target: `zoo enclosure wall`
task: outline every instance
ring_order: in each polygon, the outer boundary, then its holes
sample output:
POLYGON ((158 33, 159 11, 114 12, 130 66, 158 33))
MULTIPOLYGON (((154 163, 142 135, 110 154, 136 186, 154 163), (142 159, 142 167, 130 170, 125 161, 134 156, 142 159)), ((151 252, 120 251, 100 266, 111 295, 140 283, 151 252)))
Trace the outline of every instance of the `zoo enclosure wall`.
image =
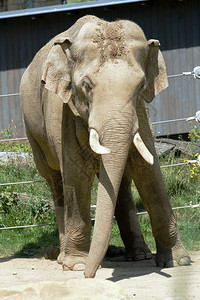
POLYGON ((62 4, 65 1, 61 0, 0 0, 0 12, 7 11, 15 10, 26 9, 32 8, 39 7, 54 5, 62 4))
MULTIPOLYGON (((159 39, 161 43, 161 48, 166 62, 168 74, 176 74, 185 71, 190 71, 196 66, 200 64, 200 3, 198 0, 184 1, 168 0, 158 1, 119 1, 121 0, 109 1, 102 0, 70 5, 62 5, 55 7, 54 5, 47 10, 44 8, 19 11, 17 15, 10 12, 10 14, 0 13, 0 95, 10 94, 19 92, 19 86, 22 74, 38 50, 55 35, 67 29, 79 18, 87 14, 92 14, 110 21, 118 19, 128 19, 134 21, 141 26, 146 35, 147 39, 154 38, 159 39)), ((191 76, 182 78, 169 79, 170 87, 160 94, 156 98, 149 106, 152 121, 169 120, 187 117, 194 114, 200 108, 200 85, 198 80, 194 80, 191 76)), ((11 125, 17 136, 24 136, 25 132, 21 116, 21 111, 19 97, 15 95, 10 97, 0 97, 0 132, 11 125)), ((189 128, 187 122, 175 122, 177 123, 159 124, 155 126, 155 135, 177 134, 181 133, 188 132, 189 128)))

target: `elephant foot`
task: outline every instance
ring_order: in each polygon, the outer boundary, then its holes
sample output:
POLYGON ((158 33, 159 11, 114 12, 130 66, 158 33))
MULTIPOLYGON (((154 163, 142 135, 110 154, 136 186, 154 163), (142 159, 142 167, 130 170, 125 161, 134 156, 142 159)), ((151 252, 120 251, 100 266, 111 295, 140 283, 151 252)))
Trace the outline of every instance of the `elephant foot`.
POLYGON ((122 247, 115 246, 113 245, 109 245, 109 246, 106 253, 105 257, 111 258, 120 256, 124 256, 125 254, 125 249, 122 247))
POLYGON ((65 258, 65 252, 63 251, 61 251, 58 256, 57 259, 57 263, 62 265, 65 258))
POLYGON ((145 243, 144 241, 141 245, 139 245, 135 246, 131 249, 126 250, 126 252, 125 257, 127 261, 138 261, 147 259, 151 259, 152 258, 152 254, 150 250, 145 243))
POLYGON ((66 256, 63 261, 63 271, 84 271, 85 269, 86 262, 87 258, 87 256, 66 256))
POLYGON ((191 259, 188 253, 180 241, 177 241, 176 245, 171 249, 158 249, 155 261, 156 261, 156 265, 161 268, 175 267, 178 266, 185 266, 190 265, 191 261, 191 259))
POLYGON ((58 257, 60 252, 60 250, 58 246, 54 246, 49 248, 46 250, 45 256, 44 254, 45 259, 50 259, 54 260, 55 258, 55 261, 58 257))

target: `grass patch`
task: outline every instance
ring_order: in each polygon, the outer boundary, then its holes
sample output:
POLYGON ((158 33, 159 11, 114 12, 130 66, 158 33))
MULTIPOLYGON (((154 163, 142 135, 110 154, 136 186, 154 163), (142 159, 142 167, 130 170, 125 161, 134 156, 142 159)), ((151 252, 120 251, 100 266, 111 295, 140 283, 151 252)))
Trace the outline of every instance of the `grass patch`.
POLYGON ((22 152, 31 153, 32 151, 30 145, 27 141, 22 143, 23 142, 18 142, 14 141, 12 142, 0 142, 0 152, 22 152))
MULTIPOLYGON (((47 224, 56 222, 55 215, 50 199, 50 193, 48 185, 45 183, 34 184, 1 187, 0 194, 0 227, 11 227, 38 224, 47 224)), ((13 255, 19 257, 23 257, 33 255, 40 253, 44 253, 47 247, 53 245, 58 244, 58 233, 55 225, 50 226, 27 228, 0 230, 0 256, 4 256, 13 255)), ((39 175, 33 171, 32 167, 23 168, 19 166, 16 168, 19 168, 15 174, 20 174, 20 176, 13 178, 8 171, 8 176, 3 175, 7 182, 19 181, 20 180, 21 172, 26 175, 26 180, 37 180, 39 175)), ((1 171, 4 170, 5 166, 1 166, 1 171)))
POLYGON ((46 227, 28 228, 24 229, 6 230, 0 233, 1 238, 0 251, 0 256, 8 256, 23 257, 27 257, 35 255, 43 255, 48 247, 59 244, 58 237, 58 233, 54 226, 44 226, 46 227))
MULTIPOLYGON (((10 186, 0 186, 0 227, 20 226, 32 224, 56 223, 55 216, 51 203, 51 194, 47 183, 39 183, 35 184, 29 184, 10 186)), ((43 227, 9 230, 0 230, 0 256, 14 255, 20 257, 38 254, 44 254, 45 250, 50 246, 58 244, 58 235, 56 226, 47 226, 43 227)), ((177 167, 162 169, 163 176, 166 187, 171 200, 172 207, 182 206, 200 203, 199 177, 190 178, 190 170, 188 166, 177 167)), ((189 250, 196 250, 200 249, 200 232, 199 209, 190 209, 181 209, 174 212, 176 217, 184 246, 189 250)), ((30 155, 25 165, 12 160, 8 165, 0 165, 0 183, 37 180, 43 179, 38 173, 30 155)), ((148 215, 141 215, 139 220, 146 242, 150 249, 155 250, 155 244, 148 215)), ((30 147, 28 143, 13 143, 11 145, 6 143, 0 143, 0 151, 15 151, 19 152, 23 151, 31 153, 30 147)), ((117 246, 124 246, 121 240, 117 223, 114 221, 110 244, 117 246)), ((138 212, 145 210, 136 189, 133 184, 132 191, 138 212)), ((182 162, 184 158, 175 158, 169 155, 161 159, 161 165, 165 165, 175 163, 182 162)), ((92 190, 92 204, 96 202, 97 186, 98 182, 96 178, 92 190)))

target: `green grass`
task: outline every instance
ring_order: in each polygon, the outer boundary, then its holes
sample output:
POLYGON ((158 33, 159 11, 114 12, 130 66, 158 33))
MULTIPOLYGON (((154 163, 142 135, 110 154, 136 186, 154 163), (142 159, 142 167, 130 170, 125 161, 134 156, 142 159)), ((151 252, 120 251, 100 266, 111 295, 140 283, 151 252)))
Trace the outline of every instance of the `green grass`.
POLYGON ((12 141, 14 142, 7 142, 9 143, 1 142, 0 143, 0 151, 3 152, 22 152, 31 153, 32 151, 29 143, 27 142, 23 143, 17 142, 12 141))
MULTIPOLYGON (((45 183, 37 183, 35 184, 29 184, 9 186, 0 186, 0 227, 20 226, 22 225, 52 223, 56 222, 54 211, 51 202, 47 200, 52 198, 48 185, 45 183)), ((58 235, 56 226, 46 226, 42 227, 18 229, 12 230, 0 230, 0 256, 4 256, 13 255, 23 257, 38 254, 42 255, 49 246, 58 244, 58 235)), ((162 169, 164 181, 171 200, 172 207, 181 206, 200 203, 200 197, 199 180, 198 176, 190 177, 191 172, 188 166, 177 167, 162 169)), ((188 209, 181 209, 174 212, 176 217, 184 246, 189 250, 200 250, 200 231, 199 208, 193 209, 188 209)), ((38 173, 30 156, 26 164, 11 161, 8 165, 0 165, 0 183, 23 181, 36 180, 44 179, 38 173)), ((155 250, 155 245, 148 215, 141 215, 139 218, 144 237, 150 249, 155 250)), ((0 151, 31 151, 29 144, 19 143, 12 143, 12 146, 6 143, 0 143, 0 151)), ((117 246, 123 246, 116 222, 114 221, 110 244, 117 246)), ((161 159, 161 165, 183 162, 183 157, 178 159, 171 156, 167 156, 161 159)), ((137 209, 139 211, 145 211, 138 194, 133 184, 132 190, 137 209)), ((97 180, 96 178, 92 191, 92 203, 95 204, 97 189, 97 180)))

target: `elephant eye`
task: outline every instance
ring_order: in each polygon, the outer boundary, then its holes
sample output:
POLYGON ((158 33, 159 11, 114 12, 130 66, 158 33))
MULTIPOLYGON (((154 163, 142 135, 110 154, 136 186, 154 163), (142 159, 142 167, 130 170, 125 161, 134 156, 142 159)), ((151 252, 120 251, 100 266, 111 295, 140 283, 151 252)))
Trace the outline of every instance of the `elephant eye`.
POLYGON ((86 78, 84 79, 82 85, 83 83, 83 87, 86 93, 89 94, 91 92, 92 88, 92 82, 91 84, 88 78, 86 78))
POLYGON ((146 78, 144 78, 141 83, 140 89, 146 89, 146 83, 147 85, 146 81, 146 78))
POLYGON ((90 92, 92 88, 90 84, 86 81, 85 82, 84 80, 83 85, 87 93, 88 92, 89 93, 90 92))

